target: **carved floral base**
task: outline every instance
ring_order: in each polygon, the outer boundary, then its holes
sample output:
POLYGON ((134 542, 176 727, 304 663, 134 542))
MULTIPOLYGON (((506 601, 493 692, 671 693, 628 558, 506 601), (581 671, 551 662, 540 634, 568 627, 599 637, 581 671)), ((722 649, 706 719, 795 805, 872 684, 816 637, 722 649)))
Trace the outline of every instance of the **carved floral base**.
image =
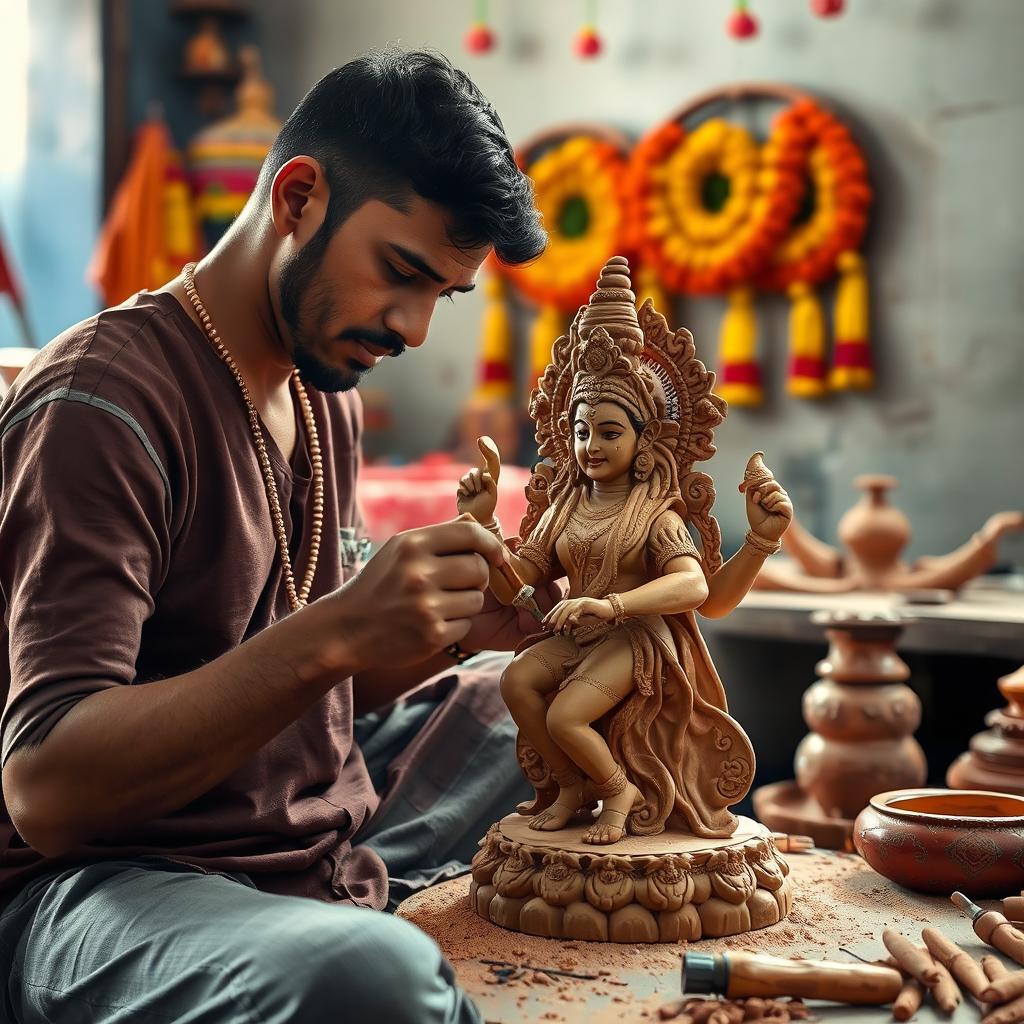
POLYGON ((470 899, 477 914, 503 928, 544 937, 627 943, 668 942, 734 935, 774 924, 789 914, 793 896, 788 864, 779 854, 766 827, 741 816, 736 834, 726 839, 710 840, 672 831, 649 837, 628 836, 616 844, 603 847, 581 843, 584 825, 547 833, 529 829, 526 817, 512 813, 490 827, 473 860, 470 899))

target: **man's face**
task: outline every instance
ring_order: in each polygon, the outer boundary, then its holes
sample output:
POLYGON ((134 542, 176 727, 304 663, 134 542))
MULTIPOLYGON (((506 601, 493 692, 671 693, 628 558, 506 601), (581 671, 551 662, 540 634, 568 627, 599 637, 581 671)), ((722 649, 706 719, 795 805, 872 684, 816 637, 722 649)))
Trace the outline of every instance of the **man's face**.
POLYGON ((324 246, 317 235, 282 266, 279 282, 279 311, 290 334, 291 356, 305 380, 322 392, 350 390, 384 355, 398 356, 407 348, 423 344, 436 303, 473 289, 477 272, 490 247, 460 251, 448 238, 449 214, 441 207, 411 193, 405 212, 376 199, 367 201, 350 214, 324 246))

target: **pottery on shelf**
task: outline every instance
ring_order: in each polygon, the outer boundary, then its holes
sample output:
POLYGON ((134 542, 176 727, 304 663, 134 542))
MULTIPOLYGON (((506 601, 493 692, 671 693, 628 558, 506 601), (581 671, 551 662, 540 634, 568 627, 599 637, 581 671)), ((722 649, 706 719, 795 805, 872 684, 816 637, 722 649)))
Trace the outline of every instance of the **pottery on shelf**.
POLYGON ((947 896, 955 890, 965 890, 973 896, 1002 896, 1019 889, 1024 872, 1024 798, 1015 795, 982 791, 931 789, 907 789, 877 794, 855 820, 854 835, 855 848, 875 871, 908 889, 947 896))
POLYGON ((954 789, 987 790, 1024 796, 1024 665, 1016 671, 999 679, 997 685, 1000 692, 1007 702, 1007 707, 991 710, 985 717, 985 723, 991 728, 977 734, 971 739, 968 751, 961 755, 949 768, 946 778, 947 785, 954 789))
POLYGON ((927 759, 913 735, 920 722, 920 699, 905 682, 911 673, 894 648, 907 619, 892 614, 870 615, 826 611, 812 616, 814 622, 825 626, 830 645, 826 657, 815 666, 820 678, 806 690, 802 712, 811 732, 800 742, 795 755, 796 780, 758 788, 753 797, 756 813, 772 830, 810 834, 819 846, 838 849, 848 845, 854 818, 878 791, 924 784, 927 774, 927 759))
POLYGON ((888 494, 899 482, 892 476, 872 474, 857 477, 854 484, 864 492, 861 500, 841 517, 837 529, 842 551, 816 538, 795 519, 783 538, 784 549, 797 566, 776 565, 766 561, 754 586, 759 589, 799 591, 818 593, 843 593, 855 591, 930 592, 954 591, 972 579, 990 570, 997 561, 999 540, 1005 532, 1024 529, 1024 512, 1014 511, 994 513, 966 543, 947 555, 921 558, 908 565, 901 557, 911 536, 911 524, 903 512, 889 503, 888 494))

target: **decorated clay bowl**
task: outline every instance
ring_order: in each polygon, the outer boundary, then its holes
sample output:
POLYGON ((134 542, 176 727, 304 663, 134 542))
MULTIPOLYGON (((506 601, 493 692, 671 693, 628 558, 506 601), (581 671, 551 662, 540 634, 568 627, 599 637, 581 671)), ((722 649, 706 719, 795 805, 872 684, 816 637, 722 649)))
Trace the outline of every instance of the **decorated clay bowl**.
POLYGON ((874 870, 896 883, 914 890, 946 896, 959 889, 972 896, 1005 896, 1019 891, 1024 883, 1024 797, 985 791, 938 789, 905 789, 876 794, 854 822, 853 839, 856 849, 874 870))

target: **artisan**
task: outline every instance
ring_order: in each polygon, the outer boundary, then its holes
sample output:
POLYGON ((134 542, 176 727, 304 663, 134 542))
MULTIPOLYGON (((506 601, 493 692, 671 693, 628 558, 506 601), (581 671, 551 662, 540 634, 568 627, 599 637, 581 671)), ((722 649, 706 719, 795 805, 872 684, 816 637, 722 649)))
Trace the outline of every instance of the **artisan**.
POLYGON ((489 566, 503 558, 499 542, 475 522, 460 520, 399 534, 357 572, 361 526, 355 501, 362 415, 355 387, 376 361, 423 345, 436 302, 470 291, 487 254, 514 265, 535 258, 546 244, 528 179, 518 170, 498 115, 466 75, 435 54, 386 50, 350 62, 318 82, 286 121, 243 213, 209 255, 168 283, 71 327, 41 351, 0 407, 0 596, 4 628, 0 866, 0 1019, 16 1022, 418 1022, 478 1021, 479 1017, 432 939, 388 913, 389 877, 416 885, 468 859, 482 830, 525 792, 511 752, 515 737, 496 687, 499 664, 444 673, 471 651, 512 649, 527 624, 485 595, 489 566))

